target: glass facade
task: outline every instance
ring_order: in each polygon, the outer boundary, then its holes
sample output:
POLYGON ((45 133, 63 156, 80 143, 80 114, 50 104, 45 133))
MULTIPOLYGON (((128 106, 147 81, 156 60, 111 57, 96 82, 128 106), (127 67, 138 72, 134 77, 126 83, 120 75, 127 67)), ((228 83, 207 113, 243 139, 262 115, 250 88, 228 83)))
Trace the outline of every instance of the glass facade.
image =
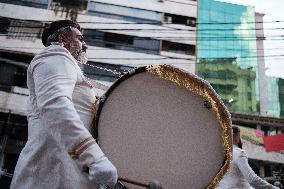
POLYGON ((284 117, 284 79, 279 78, 270 76, 267 76, 266 78, 268 89, 267 87, 268 99, 267 115, 269 116, 276 117, 284 117))
POLYGON ((279 94, 280 110, 280 117, 284 117, 284 80, 283 78, 279 78, 278 82, 279 90, 279 94))
POLYGON ((197 60, 196 73, 200 76, 209 81, 218 94, 220 95, 224 102, 228 107, 230 111, 257 114, 259 113, 259 98, 258 75, 255 19, 255 12, 253 7, 239 5, 215 1, 213 0, 198 0, 198 29, 197 52, 197 60))

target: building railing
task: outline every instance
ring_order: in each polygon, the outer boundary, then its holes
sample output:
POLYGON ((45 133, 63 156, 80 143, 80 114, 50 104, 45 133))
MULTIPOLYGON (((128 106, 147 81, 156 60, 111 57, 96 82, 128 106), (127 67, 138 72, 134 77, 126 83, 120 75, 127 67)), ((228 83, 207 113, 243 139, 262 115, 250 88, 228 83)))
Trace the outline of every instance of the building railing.
POLYGON ((49 1, 51 0, 0 0, 0 3, 5 3, 17 5, 26 6, 38 8, 47 9, 49 4, 49 1))
POLYGON ((235 113, 231 112, 232 122, 233 124, 240 125, 248 125, 252 127, 262 126, 274 128, 280 128, 284 129, 284 118, 276 118, 264 116, 256 115, 245 114, 239 113, 235 113))

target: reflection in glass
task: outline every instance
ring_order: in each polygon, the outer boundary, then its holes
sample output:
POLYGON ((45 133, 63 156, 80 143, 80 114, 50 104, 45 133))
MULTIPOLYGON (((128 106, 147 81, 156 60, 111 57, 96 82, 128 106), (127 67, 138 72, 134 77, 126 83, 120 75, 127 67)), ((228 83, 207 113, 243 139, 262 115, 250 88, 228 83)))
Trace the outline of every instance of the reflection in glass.
POLYGON ((197 74, 210 82, 213 87, 225 102, 231 112, 242 112, 255 114, 259 114, 259 97, 258 74, 257 53, 255 23, 255 12, 253 7, 244 6, 240 5, 221 2, 210 0, 198 0, 198 24, 197 57, 197 74))
POLYGON ((231 111, 236 112, 245 112, 249 113, 258 111, 257 102, 255 92, 255 83, 256 73, 250 69, 244 69, 238 66, 234 58, 216 59, 200 59, 197 65, 198 75, 208 81, 220 96, 225 104, 231 111))

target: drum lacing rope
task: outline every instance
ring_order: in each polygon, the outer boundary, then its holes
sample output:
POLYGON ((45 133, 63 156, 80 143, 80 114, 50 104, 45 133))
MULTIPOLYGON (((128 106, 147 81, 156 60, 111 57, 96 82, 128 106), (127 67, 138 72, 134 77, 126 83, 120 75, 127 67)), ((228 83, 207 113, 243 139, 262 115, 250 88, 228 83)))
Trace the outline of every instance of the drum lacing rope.
POLYGON ((85 63, 87 64, 83 64, 94 68, 95 68, 109 72, 113 73, 112 74, 120 76, 123 75, 124 72, 118 72, 118 71, 106 68, 104 68, 102 67, 89 64, 85 63))

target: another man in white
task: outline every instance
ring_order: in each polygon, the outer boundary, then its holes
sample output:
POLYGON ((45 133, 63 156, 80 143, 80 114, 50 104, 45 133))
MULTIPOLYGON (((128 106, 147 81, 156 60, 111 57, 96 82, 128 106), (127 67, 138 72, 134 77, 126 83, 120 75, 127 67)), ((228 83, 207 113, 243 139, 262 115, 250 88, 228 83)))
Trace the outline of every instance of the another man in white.
POLYGON ((229 170, 225 176, 221 181, 219 185, 218 189, 250 189, 250 185, 257 189, 279 189, 279 188, 272 185, 267 182, 256 175, 249 165, 248 162, 248 158, 245 151, 238 147, 241 147, 240 130, 238 127, 233 127, 233 160, 231 166, 229 170))

